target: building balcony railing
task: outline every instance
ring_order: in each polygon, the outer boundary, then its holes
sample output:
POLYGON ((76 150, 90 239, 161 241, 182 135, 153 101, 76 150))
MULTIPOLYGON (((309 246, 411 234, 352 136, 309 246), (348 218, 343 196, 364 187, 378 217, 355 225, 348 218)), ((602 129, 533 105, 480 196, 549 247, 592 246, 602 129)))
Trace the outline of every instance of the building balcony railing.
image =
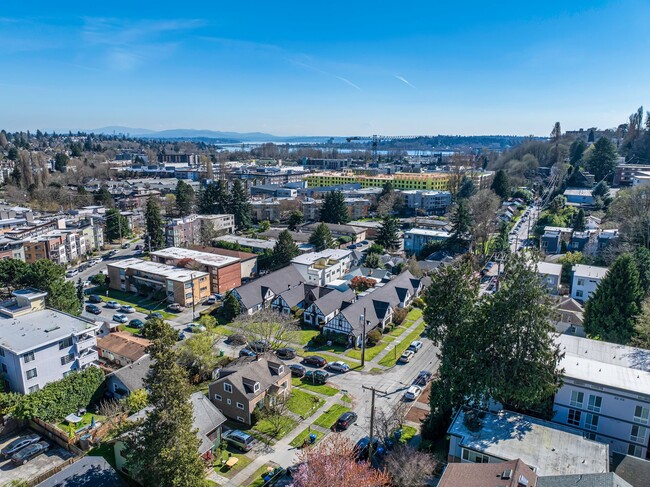
POLYGON ((77 363, 78 361, 79 368, 84 368, 89 365, 98 361, 99 360, 99 356, 97 351, 93 349, 88 349, 82 354, 77 358, 77 363))
POLYGON ((95 336, 88 336, 84 337, 80 337, 76 343, 76 348, 78 353, 81 354, 86 350, 97 345, 97 341, 95 336))

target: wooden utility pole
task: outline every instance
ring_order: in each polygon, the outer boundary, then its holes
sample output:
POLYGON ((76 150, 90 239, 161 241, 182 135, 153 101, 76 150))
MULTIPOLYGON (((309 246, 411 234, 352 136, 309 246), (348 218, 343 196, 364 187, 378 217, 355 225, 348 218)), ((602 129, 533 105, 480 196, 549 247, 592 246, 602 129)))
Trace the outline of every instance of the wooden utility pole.
POLYGON ((385 396, 389 394, 385 391, 378 390, 373 387, 362 385, 362 388, 365 389, 370 390, 372 394, 371 401, 370 429, 369 436, 369 440, 368 461, 371 462, 373 453, 374 424, 375 406, 375 394, 378 392, 385 396))
POLYGON ((362 322, 363 331, 362 334, 362 341, 361 348, 362 346, 361 363, 361 367, 363 368, 365 364, 365 354, 366 332, 366 309, 364 306, 364 311, 362 317, 361 315, 360 319, 362 322))

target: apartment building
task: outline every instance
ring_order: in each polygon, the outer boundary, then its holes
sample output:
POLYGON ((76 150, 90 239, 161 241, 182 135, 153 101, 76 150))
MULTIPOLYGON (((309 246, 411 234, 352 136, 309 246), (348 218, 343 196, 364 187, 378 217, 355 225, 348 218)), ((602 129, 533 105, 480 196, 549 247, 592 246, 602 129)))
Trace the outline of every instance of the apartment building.
POLYGON ((24 226, 20 226, 4 232, 5 237, 17 240, 37 237, 56 229, 62 230, 66 228, 65 220, 61 219, 52 219, 54 220, 42 221, 43 220, 34 221, 24 226))
POLYGON ((646 459, 650 458, 648 446, 650 439, 650 351, 566 334, 561 334, 554 339, 565 355, 559 366, 564 369, 563 384, 554 399, 554 422, 569 425, 582 431, 586 437, 608 445, 612 453, 627 454, 646 459))
POLYGON ((448 191, 432 191, 410 190, 400 192, 404 197, 405 203, 407 207, 417 213, 419 212, 423 212, 427 214, 441 214, 446 212, 448 207, 451 205, 451 193, 448 191))
POLYGON ((205 252, 185 248, 171 247, 150 253, 152 261, 175 266, 191 267, 208 273, 210 277, 210 288, 212 293, 217 293, 222 294, 235 288, 241 286, 241 259, 235 257, 205 252))
POLYGON ((65 240, 61 234, 37 237, 24 242, 24 248, 25 262, 30 263, 45 259, 50 260, 56 263, 65 265, 69 262, 66 250, 65 240))
POLYGON ((636 176, 646 176, 643 173, 650 171, 650 165, 646 164, 618 164, 615 169, 614 173, 613 182, 613 186, 632 186, 636 176))
POLYGON ((608 272, 608 268, 602 267, 592 266, 577 264, 572 269, 571 297, 576 300, 582 303, 586 302, 596 290, 599 284, 608 272))
POLYGON ((34 289, 21 289, 13 292, 11 299, 0 303, 0 364, 5 390, 27 394, 37 391, 49 383, 61 379, 74 371, 97 365, 98 359, 96 333, 100 326, 92 321, 47 308, 44 303, 47 293, 34 289))
POLYGON ((408 254, 417 255, 431 242, 436 241, 443 241, 448 239, 453 235, 450 233, 445 231, 425 229, 418 228, 414 228, 404 232, 404 249, 408 254))
POLYGON ((371 204, 370 200, 363 198, 345 198, 344 201, 348 211, 351 220, 358 219, 367 217, 371 204))
POLYGON ((210 289, 209 274, 205 272, 175 267, 155 262, 149 262, 134 258, 108 263, 107 268, 111 289, 143 295, 148 295, 161 292, 165 293, 168 302, 175 302, 185 306, 189 306, 200 303, 210 295, 210 289))
POLYGON ((230 214, 212 215, 200 215, 194 214, 185 217, 172 219, 170 223, 165 228, 165 236, 168 247, 184 247, 194 245, 205 244, 201 240, 201 229, 211 226, 216 236, 234 233, 234 216, 230 214))
POLYGON ((320 286, 324 286, 348 273, 350 268, 352 251, 348 250, 334 249, 329 249, 319 252, 305 253, 291 260, 292 266, 303 276, 305 284, 311 284, 320 286))

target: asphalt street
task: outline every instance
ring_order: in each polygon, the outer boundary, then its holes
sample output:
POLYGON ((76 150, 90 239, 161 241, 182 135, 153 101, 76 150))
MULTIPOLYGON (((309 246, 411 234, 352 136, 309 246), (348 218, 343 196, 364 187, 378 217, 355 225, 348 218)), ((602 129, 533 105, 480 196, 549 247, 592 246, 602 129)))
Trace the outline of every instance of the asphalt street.
POLYGON ((530 205, 527 210, 528 211, 527 215, 519 219, 518 223, 518 227, 515 228, 515 233, 513 233, 508 237, 512 252, 514 252, 524 247, 527 240, 531 232, 534 230, 540 211, 536 205, 530 205))

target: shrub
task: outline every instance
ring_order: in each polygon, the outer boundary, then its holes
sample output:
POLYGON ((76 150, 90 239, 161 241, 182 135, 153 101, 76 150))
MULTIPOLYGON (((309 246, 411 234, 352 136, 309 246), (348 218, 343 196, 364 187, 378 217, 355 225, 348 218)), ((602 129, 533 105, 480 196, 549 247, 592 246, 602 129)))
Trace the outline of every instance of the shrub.
POLYGON ((416 308, 423 309, 424 309, 425 305, 425 303, 423 299, 418 297, 419 298, 415 298, 412 302, 412 306, 416 308))
POLYGON ((376 285, 376 281, 373 279, 367 278, 363 276, 355 276, 349 283, 350 287, 357 292, 361 292, 365 291, 370 288, 372 288, 376 285))
POLYGON ((409 311, 405 308, 397 308, 393 311, 392 320, 395 325, 401 325, 406 317, 409 311))
POLYGON ((367 340, 371 345, 375 345, 381 341, 382 337, 382 333, 377 329, 375 329, 367 333, 367 340))

